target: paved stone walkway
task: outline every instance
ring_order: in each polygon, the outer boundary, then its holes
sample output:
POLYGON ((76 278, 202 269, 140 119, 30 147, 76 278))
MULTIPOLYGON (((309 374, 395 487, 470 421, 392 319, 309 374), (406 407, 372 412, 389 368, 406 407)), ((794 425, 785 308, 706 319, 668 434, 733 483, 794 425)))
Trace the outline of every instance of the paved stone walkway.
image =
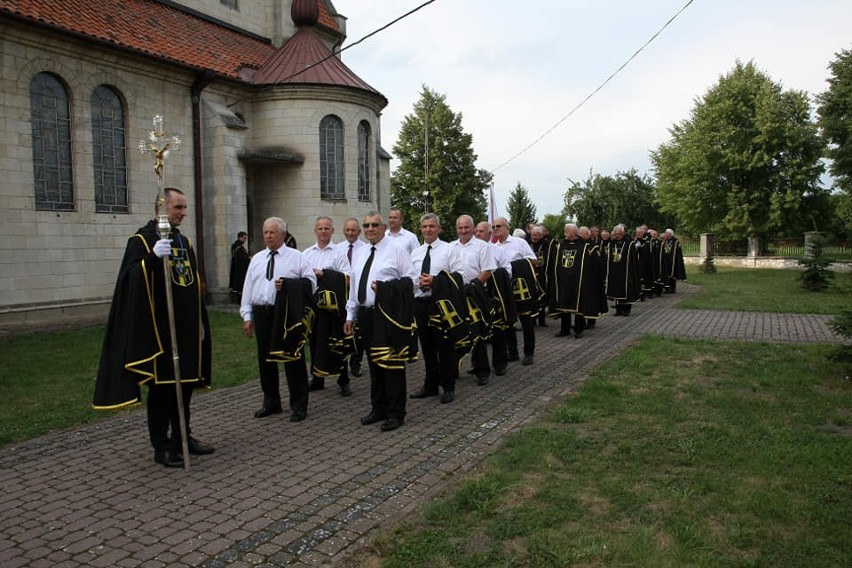
MULTIPOLYGON (((683 337, 795 342, 836 342, 824 316, 719 312, 671 309, 675 301, 694 289, 684 285, 678 294, 636 304, 630 318, 606 317, 581 340, 554 337, 557 323, 538 329, 536 363, 528 368, 513 363, 504 377, 493 377, 490 385, 478 388, 470 375, 462 376, 454 403, 442 406, 436 398, 409 402, 406 426, 392 433, 380 433, 378 426, 362 427, 357 419, 369 411, 368 377, 353 380, 353 397, 342 399, 334 387, 311 395, 309 419, 299 424, 288 423, 286 414, 260 420, 251 417, 262 399, 257 382, 197 396, 193 403, 193 433, 218 449, 214 455, 193 458, 191 472, 165 469, 152 461, 143 411, 125 412, 98 424, 46 436, 0 449, 0 567, 143 566, 339 566, 373 529, 387 526, 451 484, 458 474, 476 466, 506 434, 529 420, 553 398, 564 395, 597 367, 647 332, 683 337)), ((423 366, 416 364, 409 368, 409 390, 420 387, 423 366)))

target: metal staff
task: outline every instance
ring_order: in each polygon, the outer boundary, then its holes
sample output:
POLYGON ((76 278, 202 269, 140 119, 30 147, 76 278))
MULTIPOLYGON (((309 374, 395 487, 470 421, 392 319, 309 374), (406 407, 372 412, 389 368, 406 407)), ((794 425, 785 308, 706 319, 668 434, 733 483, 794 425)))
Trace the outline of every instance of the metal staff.
MULTIPOLYGON (((155 212, 158 223, 158 230, 162 238, 171 238, 171 225, 165 210, 165 199, 162 189, 164 178, 164 163, 170 149, 179 150, 181 141, 179 137, 173 135, 168 142, 163 143, 167 135, 163 130, 163 118, 160 114, 153 118, 153 130, 149 131, 148 140, 141 140, 138 147, 142 154, 152 152, 155 158, 154 170, 158 180, 158 191, 155 212)), ((174 307, 173 293, 170 276, 171 268, 169 264, 169 256, 163 257, 164 283, 169 324, 176 395, 182 453, 185 471, 189 471, 190 465, 187 427, 185 421, 181 380, 180 359, 177 342, 174 307)))

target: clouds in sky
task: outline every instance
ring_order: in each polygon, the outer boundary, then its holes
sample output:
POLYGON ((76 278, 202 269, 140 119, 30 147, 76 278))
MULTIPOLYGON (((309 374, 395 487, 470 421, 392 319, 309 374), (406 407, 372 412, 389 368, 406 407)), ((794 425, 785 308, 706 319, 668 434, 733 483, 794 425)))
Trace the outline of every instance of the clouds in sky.
MULTIPOLYGON (((389 150, 394 146, 401 121, 411 111, 423 84, 445 95, 452 110, 462 113, 464 129, 472 134, 479 167, 492 171, 552 127, 645 43, 688 0, 613 0, 606 2, 587 0, 439 0, 342 55, 347 65, 390 100, 382 119, 382 145, 389 150)), ((650 170, 649 152, 668 139, 668 128, 687 117, 696 100, 739 60, 753 62, 786 88, 818 93, 826 90, 827 67, 837 51, 852 48, 849 24, 852 20, 852 3, 847 0, 696 0, 665 31, 599 93, 537 145, 495 173, 495 189, 501 209, 518 180, 527 187, 541 215, 560 212, 568 178, 581 181, 592 171, 609 174, 635 167, 642 173, 650 170)), ((420 4, 421 0, 333 0, 338 12, 346 16, 349 42, 360 38, 420 4)))

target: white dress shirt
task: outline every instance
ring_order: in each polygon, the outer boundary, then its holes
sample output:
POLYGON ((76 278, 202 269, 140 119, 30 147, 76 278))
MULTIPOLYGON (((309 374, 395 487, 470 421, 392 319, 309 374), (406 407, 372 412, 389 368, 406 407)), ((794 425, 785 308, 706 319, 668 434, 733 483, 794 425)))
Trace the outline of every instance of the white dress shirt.
POLYGON ((337 262, 337 247, 333 242, 329 242, 325 248, 320 248, 317 242, 305 249, 302 253, 310 265, 315 269, 336 268, 337 262))
POLYGON ((300 251, 283 245, 277 251, 275 258, 273 275, 271 280, 266 280, 266 271, 270 253, 269 249, 256 253, 251 260, 245 278, 240 309, 240 314, 244 321, 252 321, 252 305, 274 306, 276 296, 275 281, 279 278, 306 278, 310 280, 312 285, 312 291, 316 290, 317 281, 313 269, 300 251))
MULTIPOLYGON (((454 272, 464 273, 464 267, 457 247, 453 247, 448 243, 437 238, 431 245, 431 249, 429 249, 430 244, 425 243, 417 248, 412 254, 412 260, 417 274, 424 274, 421 269, 423 261, 428 250, 430 258, 430 267, 429 274, 434 275, 439 274, 442 270, 446 270, 451 273, 454 272)), ((431 289, 423 290, 418 287, 415 290, 415 297, 427 297, 431 296, 431 289)))
POLYGON ((349 274, 351 266, 349 259, 349 254, 350 245, 352 248, 352 255, 353 260, 360 249, 367 248, 369 251, 369 247, 365 242, 360 239, 358 239, 351 243, 346 240, 343 241, 336 246, 337 253, 336 270, 349 274))
POLYGON ((498 268, 503 268, 507 270, 509 276, 511 277, 512 273, 512 269, 511 262, 508 257, 506 249, 497 244, 492 242, 487 243, 491 250, 498 268))
POLYGON ((359 306, 372 307, 375 303, 375 292, 372 288, 372 283, 378 281, 383 282, 405 277, 411 278, 413 285, 412 291, 418 286, 419 278, 409 255, 402 249, 396 246, 387 238, 382 238, 375 246, 375 254, 370 269, 367 281, 365 302, 359 305, 358 296, 358 289, 363 269, 370 255, 372 246, 368 243, 353 255, 352 266, 350 273, 350 291, 349 298, 346 304, 347 319, 353 321, 357 319, 359 306))
POLYGON ((451 246, 457 248, 462 265, 461 273, 463 274, 465 283, 468 283, 479 277, 480 272, 496 270, 497 266, 490 248, 487 243, 473 236, 466 244, 462 244, 459 240, 452 241, 451 246))
POLYGON ((509 260, 509 262, 525 258, 533 260, 537 260, 537 257, 530 246, 525 239, 519 238, 509 235, 505 241, 500 244, 499 240, 496 244, 504 249, 509 260))
POLYGON ((397 246, 403 249, 409 256, 420 244, 415 234, 407 230, 403 227, 401 227, 398 233, 394 233, 388 228, 385 234, 386 237, 397 246))

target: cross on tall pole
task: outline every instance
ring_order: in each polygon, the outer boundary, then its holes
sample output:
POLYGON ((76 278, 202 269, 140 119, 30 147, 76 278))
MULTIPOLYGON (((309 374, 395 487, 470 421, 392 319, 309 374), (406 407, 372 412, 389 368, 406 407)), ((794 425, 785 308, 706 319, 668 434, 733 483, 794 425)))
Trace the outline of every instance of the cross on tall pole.
MULTIPOLYGON (((165 162, 171 150, 179 151, 181 144, 181 138, 176 135, 168 135, 164 130, 164 116, 157 114, 153 119, 153 129, 148 131, 147 139, 140 140, 138 147, 140 153, 154 155, 154 171, 157 177, 158 190, 155 208, 158 230, 162 238, 170 238, 172 228, 168 217, 163 189, 165 174, 165 162)), ((187 427, 185 420, 179 356, 176 332, 173 293, 170 276, 171 272, 171 255, 163 257, 164 281, 169 322, 178 414, 178 419, 180 426, 181 443, 184 467, 187 472, 190 468, 187 427)))

